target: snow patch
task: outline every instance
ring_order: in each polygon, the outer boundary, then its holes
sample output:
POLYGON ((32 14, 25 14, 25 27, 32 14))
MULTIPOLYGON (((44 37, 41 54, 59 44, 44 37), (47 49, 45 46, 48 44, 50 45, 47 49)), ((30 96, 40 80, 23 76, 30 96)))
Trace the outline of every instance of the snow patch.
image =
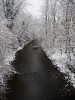
MULTIPOLYGON (((67 55, 64 53, 60 54, 62 53, 58 50, 55 51, 55 53, 51 54, 51 52, 50 48, 48 48, 43 44, 45 43, 41 44, 41 46, 43 50, 46 54, 49 59, 52 60, 52 61, 56 68, 57 66, 59 71, 60 69, 60 72, 64 74, 65 78, 67 81, 68 82, 75 88, 75 74, 68 68, 67 64, 69 61, 67 55)), ((73 55, 72 57, 73 61, 74 61, 75 57, 73 55)), ((72 61, 72 63, 73 63, 73 62, 72 61)), ((75 63, 75 62, 74 62, 74 63, 75 63)))
POLYGON ((67 62, 67 58, 68 59, 66 54, 65 53, 61 54, 60 53, 56 53, 54 54, 50 57, 54 64, 55 65, 57 66, 61 73, 65 74, 65 79, 69 80, 67 81, 70 82, 74 87, 75 89, 75 74, 69 70, 70 69, 66 66, 67 62))

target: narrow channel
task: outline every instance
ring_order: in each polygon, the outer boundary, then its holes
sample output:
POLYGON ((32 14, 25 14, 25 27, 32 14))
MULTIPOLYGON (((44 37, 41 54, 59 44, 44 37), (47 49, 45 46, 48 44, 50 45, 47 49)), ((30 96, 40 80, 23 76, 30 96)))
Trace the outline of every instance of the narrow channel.
POLYGON ((7 90, 6 99, 7 100, 75 100, 75 90, 73 90, 73 89, 69 84, 68 86, 65 80, 64 81, 64 76, 58 71, 57 70, 53 65, 51 61, 47 58, 45 54, 42 50, 41 48, 33 48, 33 43, 30 43, 21 50, 16 53, 16 57, 14 63, 14 65, 16 69, 19 73, 22 73, 17 75, 16 75, 9 81, 8 82, 9 89, 7 90))

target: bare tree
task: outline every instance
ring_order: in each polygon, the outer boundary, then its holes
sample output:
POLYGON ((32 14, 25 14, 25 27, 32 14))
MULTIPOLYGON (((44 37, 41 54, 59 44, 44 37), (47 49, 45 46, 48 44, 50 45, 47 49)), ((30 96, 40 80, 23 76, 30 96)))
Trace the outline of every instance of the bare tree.
POLYGON ((49 15, 49 0, 45 0, 45 26, 46 34, 46 38, 47 40, 48 31, 48 27, 49 15))
POLYGON ((12 31, 14 24, 14 20, 16 17, 19 11, 21 5, 23 1, 21 0, 22 1, 16 0, 18 1, 12 0, 2 0, 3 9, 5 17, 8 21, 7 27, 12 31))
POLYGON ((65 7, 65 15, 64 13, 65 17, 65 33, 66 31, 65 36, 66 36, 65 45, 65 52, 67 55, 70 61, 71 61, 71 57, 70 53, 72 52, 73 47, 71 47, 71 38, 72 40, 71 35, 73 35, 72 30, 73 32, 72 26, 73 28, 72 24, 73 26, 74 20, 74 12, 73 8, 75 7, 75 4, 73 0, 68 0, 63 2, 65 2, 66 9, 65 7), (71 23, 72 21, 73 23, 71 23))

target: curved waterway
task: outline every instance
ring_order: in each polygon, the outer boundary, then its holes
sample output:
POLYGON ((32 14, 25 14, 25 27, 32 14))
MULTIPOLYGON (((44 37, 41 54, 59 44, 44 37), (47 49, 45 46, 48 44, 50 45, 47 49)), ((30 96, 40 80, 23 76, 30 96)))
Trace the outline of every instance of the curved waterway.
POLYGON ((8 85, 9 89, 7 90, 6 99, 7 100, 75 100, 75 91, 69 84, 68 85, 64 79, 64 76, 58 71, 57 70, 53 65, 51 61, 47 58, 45 54, 42 50, 41 48, 35 48, 33 47, 33 43, 34 42, 30 43, 21 50, 16 53, 16 57, 14 62, 14 66, 16 69, 20 74, 16 74, 9 82, 8 80, 8 85))

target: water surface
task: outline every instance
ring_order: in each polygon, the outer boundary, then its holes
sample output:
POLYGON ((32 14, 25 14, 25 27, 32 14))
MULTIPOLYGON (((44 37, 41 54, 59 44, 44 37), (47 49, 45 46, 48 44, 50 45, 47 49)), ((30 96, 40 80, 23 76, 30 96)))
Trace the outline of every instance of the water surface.
POLYGON ((69 84, 68 86, 65 80, 64 81, 64 76, 58 71, 57 70, 53 65, 51 61, 47 58, 45 54, 42 50, 43 49, 39 48, 34 49, 33 47, 33 43, 30 43, 30 44, 24 47, 23 50, 21 50, 17 52, 15 60, 14 65, 18 72, 22 74, 18 75, 15 75, 12 80, 8 81, 8 85, 10 88, 11 89, 7 90, 6 100, 75 100, 75 91, 69 84))

